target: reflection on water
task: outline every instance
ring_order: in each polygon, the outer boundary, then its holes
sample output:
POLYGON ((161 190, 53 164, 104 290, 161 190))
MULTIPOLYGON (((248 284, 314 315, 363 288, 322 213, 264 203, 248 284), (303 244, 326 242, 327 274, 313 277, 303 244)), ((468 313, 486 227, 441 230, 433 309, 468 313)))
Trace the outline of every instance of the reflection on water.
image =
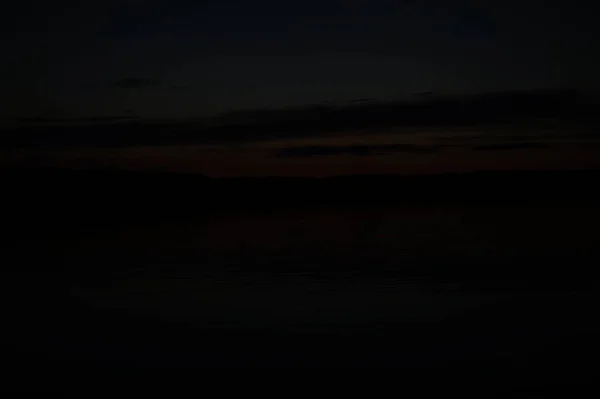
POLYGON ((506 298, 508 293, 464 290, 457 281, 428 279, 421 281, 406 271, 430 268, 435 271, 452 268, 454 264, 468 258, 476 258, 483 269, 495 253, 557 254, 594 247, 594 238, 589 232, 600 220, 599 211, 588 208, 540 208, 522 207, 510 209, 478 208, 345 208, 341 207, 230 216, 202 225, 157 226, 82 243, 83 253, 90 253, 91 248, 101 249, 109 263, 111 254, 128 255, 129 265, 114 269, 110 279, 100 279, 74 290, 82 297, 102 307, 123 307, 165 318, 184 318, 208 325, 241 324, 247 326, 367 323, 385 320, 432 320, 448 317, 506 298))
POLYGON ((566 208, 522 206, 509 208, 481 207, 466 208, 460 207, 408 207, 360 207, 327 207, 289 211, 258 212, 215 217, 212 221, 201 224, 166 224, 126 230, 101 237, 80 240, 77 247, 83 253, 98 249, 108 252, 115 250, 129 251, 139 256, 171 255, 178 257, 217 254, 231 256, 304 254, 355 258, 364 254, 392 254, 396 256, 443 256, 524 250, 536 253, 561 250, 571 250, 595 246, 594 232, 600 221, 600 209, 588 206, 566 208))

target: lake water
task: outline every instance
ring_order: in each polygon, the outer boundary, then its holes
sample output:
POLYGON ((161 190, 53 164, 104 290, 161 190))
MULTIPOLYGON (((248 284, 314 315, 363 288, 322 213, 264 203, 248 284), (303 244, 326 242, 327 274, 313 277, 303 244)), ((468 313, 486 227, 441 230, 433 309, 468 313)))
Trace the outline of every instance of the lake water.
POLYGON ((379 322, 438 321, 512 298, 510 290, 465 287, 461 279, 452 279, 452 270, 467 262, 475 262, 479 268, 498 267, 494 253, 507 258, 511 254, 551 257, 591 250, 595 247, 596 236, 591 234, 600 221, 600 213, 593 207, 563 208, 559 206, 496 208, 490 206, 475 208, 376 207, 316 208, 299 211, 285 211, 241 214, 216 219, 201 225, 167 224, 88 239, 80 239, 72 251, 82 268, 94 263, 94 271, 86 283, 73 287, 73 294, 96 307, 127 309, 132 312, 162 319, 184 320, 204 326, 243 326, 247 328, 321 328, 328 325, 367 325, 379 322), (103 262, 109 267, 98 267, 103 262))

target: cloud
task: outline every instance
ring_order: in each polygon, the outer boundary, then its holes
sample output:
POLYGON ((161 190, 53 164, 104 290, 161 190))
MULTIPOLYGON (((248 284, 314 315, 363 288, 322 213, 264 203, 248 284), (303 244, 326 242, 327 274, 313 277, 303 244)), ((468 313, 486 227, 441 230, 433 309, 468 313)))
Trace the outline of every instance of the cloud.
POLYGON ((373 98, 358 98, 360 99, 355 99, 348 101, 351 103, 366 103, 375 101, 375 99, 373 98))
POLYGON ((159 80, 146 78, 136 77, 128 78, 120 80, 115 83, 118 88, 125 89, 136 89, 154 87, 158 86, 160 84, 159 80))
POLYGON ((462 144, 466 144, 476 142, 487 138, 485 134, 478 134, 474 135, 461 135, 443 136, 435 138, 441 142, 451 142, 455 144, 457 143, 462 144))
POLYGON ((93 123, 108 122, 114 122, 127 121, 133 119, 131 116, 125 115, 111 115, 107 116, 100 116, 78 117, 34 117, 14 118, 13 121, 20 125, 42 125, 40 126, 56 124, 87 122, 93 123))
MULTIPOLYGON (((304 107, 273 108, 226 114, 218 118, 202 120, 197 119, 165 120, 137 118, 132 111, 112 117, 81 118, 81 126, 76 126, 77 119, 27 118, 15 121, 12 126, 2 128, 0 145, 16 147, 99 146, 193 145, 249 143, 294 138, 308 138, 335 136, 346 133, 354 135, 362 132, 364 140, 362 145, 316 145, 301 147, 280 148, 270 154, 277 157, 307 157, 341 155, 370 156, 392 153, 428 154, 450 147, 481 151, 549 148, 548 141, 559 139, 595 139, 600 137, 598 130, 584 129, 578 133, 560 127, 571 126, 574 121, 587 123, 591 126, 597 122, 596 116, 579 119, 581 109, 596 109, 587 103, 584 107, 579 103, 566 107, 570 100, 555 101, 554 96, 562 100, 563 95, 553 96, 547 101, 530 101, 533 95, 500 94, 495 95, 450 97, 442 101, 409 101, 335 105, 312 105, 304 107), (441 134, 428 138, 437 140, 437 145, 417 145, 403 144, 379 145, 370 140, 373 134, 430 134, 432 130, 441 134), (546 121, 538 127, 525 125, 519 128, 519 121, 537 120, 544 114, 559 116, 570 124, 556 124, 556 129, 548 130, 546 121), (517 129, 504 130, 505 123, 513 118, 517 129), (514 98, 519 99, 520 108, 513 111, 514 98)), ((128 77, 112 84, 124 90, 159 87, 161 91, 186 87, 143 77, 128 77)), ((585 115, 596 115, 586 111, 585 115)))
POLYGON ((540 142, 525 142, 521 143, 505 143, 485 145, 471 147, 472 150, 479 151, 506 150, 531 149, 546 149, 551 147, 549 144, 540 142))
POLYGON ((90 122, 109 122, 116 121, 131 120, 132 118, 133 117, 127 115, 125 116, 94 116, 80 119, 90 122))
POLYGON ((439 150, 441 146, 403 144, 393 144, 389 145, 359 145, 337 146, 322 146, 318 145, 310 146, 300 146, 283 148, 275 151, 274 156, 281 157, 302 157, 325 156, 342 155, 365 156, 381 155, 389 153, 404 152, 402 153, 425 154, 433 153, 439 150))
POLYGON ((419 92, 412 94, 415 96, 420 97, 424 97, 433 96, 435 93, 432 91, 426 91, 424 92, 419 92))

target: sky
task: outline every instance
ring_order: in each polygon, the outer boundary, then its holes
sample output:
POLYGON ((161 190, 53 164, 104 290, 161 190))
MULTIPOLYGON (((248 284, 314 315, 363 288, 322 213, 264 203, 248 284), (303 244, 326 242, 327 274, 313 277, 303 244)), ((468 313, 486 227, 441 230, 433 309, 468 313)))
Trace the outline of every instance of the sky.
MULTIPOLYGON (((363 98, 378 100, 415 99, 415 93, 431 92, 438 96, 524 89, 573 87, 592 91, 600 88, 598 47, 600 28, 590 4, 578 1, 495 1, 305 0, 300 2, 212 0, 199 1, 45 1, 23 0, 0 12, 0 121, 11 123, 19 118, 49 118, 132 117, 150 121, 167 117, 176 125, 233 111, 329 103, 344 104, 363 98)), ((527 132, 505 129, 500 132, 488 128, 449 130, 417 127, 407 134, 406 130, 325 132, 320 136, 301 134, 284 140, 254 132, 250 140, 228 140, 227 144, 202 143, 202 136, 191 145, 138 145, 131 148, 100 148, 52 150, 42 147, 43 157, 53 165, 109 165, 129 168, 197 172, 213 176, 268 175, 323 175, 369 173, 427 173, 489 169, 579 167, 600 166, 597 136, 590 142, 588 132, 549 132, 546 126, 527 132)), ((0 160, 4 165, 43 159, 37 151, 2 151, 0 160)), ((80 130, 93 142, 129 129, 125 124, 108 130, 80 130)), ((40 132, 43 142, 53 146, 63 139, 59 129, 40 132)), ((2 130, 3 139, 20 131, 2 130)))
POLYGON ((301 2, 212 0, 204 1, 43 1, 23 0, 2 11, 0 18, 2 51, 0 117, 78 117, 125 114, 146 117, 194 117, 212 115, 236 109, 270 107, 369 98, 386 99, 407 96, 415 92, 460 93, 515 88, 559 86, 598 87, 596 45, 600 36, 592 10, 576 1, 477 1, 305 0, 301 2))

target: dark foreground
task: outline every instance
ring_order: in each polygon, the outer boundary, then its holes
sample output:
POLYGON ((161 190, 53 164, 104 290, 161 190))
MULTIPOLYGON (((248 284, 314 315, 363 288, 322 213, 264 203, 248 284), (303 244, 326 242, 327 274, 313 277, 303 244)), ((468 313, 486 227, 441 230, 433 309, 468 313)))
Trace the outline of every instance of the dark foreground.
POLYGON ((593 371, 587 366, 597 360, 598 250, 599 197, 592 189, 600 174, 594 171, 497 174, 413 178, 383 177, 319 180, 214 180, 189 176, 129 175, 112 172, 12 172, 3 176, 8 199, 4 208, 3 287, 6 355, 3 360, 14 370, 74 368, 99 365, 115 369, 125 367, 310 367, 513 368, 527 372, 550 368, 578 374, 593 371))

